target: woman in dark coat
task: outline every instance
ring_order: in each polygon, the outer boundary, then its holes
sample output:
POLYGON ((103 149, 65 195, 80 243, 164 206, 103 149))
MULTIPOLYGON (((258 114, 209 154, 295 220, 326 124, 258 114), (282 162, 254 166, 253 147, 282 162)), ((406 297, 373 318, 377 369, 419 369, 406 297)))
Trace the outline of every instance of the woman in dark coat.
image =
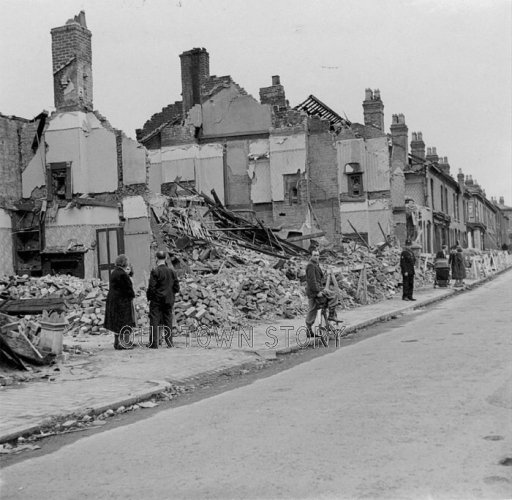
POLYGON ((104 327, 114 332, 114 349, 124 349, 131 348, 130 335, 130 331, 128 327, 135 327, 132 302, 135 296, 132 281, 127 272, 129 269, 129 262, 126 255, 120 255, 116 258, 115 267, 110 276, 109 292, 106 299, 106 303, 104 327), (120 341, 120 333, 123 337, 120 341))
POLYGON ((452 255, 450 259, 451 261, 452 277, 455 281, 454 287, 463 287, 463 279, 466 278, 466 271, 464 258, 462 248, 457 246, 456 252, 452 255))

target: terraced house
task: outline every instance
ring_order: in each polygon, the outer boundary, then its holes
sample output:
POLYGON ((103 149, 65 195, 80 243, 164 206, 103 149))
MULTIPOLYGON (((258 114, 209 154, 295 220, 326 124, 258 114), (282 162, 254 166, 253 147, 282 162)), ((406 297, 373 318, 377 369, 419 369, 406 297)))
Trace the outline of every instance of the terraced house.
POLYGON ((152 116, 137 133, 138 140, 148 148, 151 162, 149 184, 153 191, 166 193, 173 188, 174 180, 193 184, 197 190, 209 194, 212 188, 218 197, 228 208, 254 214, 257 218, 276 229, 285 237, 305 235, 322 231, 328 240, 335 243, 348 236, 356 237, 355 231, 372 245, 382 240, 386 233, 405 238, 405 218, 403 169, 407 162, 407 127, 397 121, 390 137, 384 130, 384 107, 378 90, 366 90, 364 103, 364 124, 351 123, 312 94, 294 108, 289 105, 279 76, 272 76, 272 86, 260 88, 260 101, 252 97, 228 75, 220 77, 210 75, 209 53, 203 48, 196 48, 181 54, 182 101, 176 101, 152 116))

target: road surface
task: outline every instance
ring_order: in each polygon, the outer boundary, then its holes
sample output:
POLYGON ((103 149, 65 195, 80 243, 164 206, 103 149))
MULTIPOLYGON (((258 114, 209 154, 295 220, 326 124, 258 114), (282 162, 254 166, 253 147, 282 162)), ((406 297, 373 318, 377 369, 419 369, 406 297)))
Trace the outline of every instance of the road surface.
POLYGON ((389 322, 386 332, 248 385, 189 405, 162 411, 147 419, 80 439, 47 455, 17 463, 2 470, 1 498, 48 499, 120 498, 127 499, 206 498, 320 498, 431 499, 512 498, 512 466, 512 438, 512 354, 511 337, 512 273, 507 273, 477 289, 444 301, 400 324, 389 322))

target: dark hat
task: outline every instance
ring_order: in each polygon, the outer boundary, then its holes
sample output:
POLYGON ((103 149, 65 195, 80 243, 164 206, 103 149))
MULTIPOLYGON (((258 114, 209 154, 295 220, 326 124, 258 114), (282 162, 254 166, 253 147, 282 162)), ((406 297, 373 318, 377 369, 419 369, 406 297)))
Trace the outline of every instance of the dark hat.
POLYGON ((165 260, 166 258, 166 252, 164 251, 157 251, 156 254, 156 258, 159 260, 165 260))

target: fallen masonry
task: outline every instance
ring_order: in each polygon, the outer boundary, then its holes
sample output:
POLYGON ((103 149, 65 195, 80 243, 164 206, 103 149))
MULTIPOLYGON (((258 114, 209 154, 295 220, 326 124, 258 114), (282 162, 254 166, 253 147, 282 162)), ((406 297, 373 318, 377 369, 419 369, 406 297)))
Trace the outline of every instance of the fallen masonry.
MULTIPOLYGON (((180 332, 191 335, 199 328, 211 327, 234 328, 247 325, 252 321, 279 318, 294 318, 305 314, 307 302, 304 292, 306 257, 296 256, 285 259, 262 254, 239 246, 219 243, 212 239, 209 247, 203 243, 191 242, 185 248, 179 249, 172 245, 184 234, 176 231, 172 239, 168 234, 168 245, 173 253, 182 288, 175 303, 175 320, 180 332)), ((98 279, 83 280, 72 276, 50 275, 39 278, 25 276, 0 279, 1 311, 15 311, 9 316, 2 312, 1 339, 23 345, 20 367, 14 363, 17 369, 26 369, 25 363, 44 364, 54 361, 41 346, 41 326, 49 321, 47 311, 38 312, 46 301, 48 309, 61 310, 61 304, 66 308, 60 315, 54 311, 55 321, 62 325, 65 337, 81 337, 110 334, 103 326, 108 284, 98 279), (17 315, 21 309, 32 311, 31 314, 17 315), (20 309, 19 303, 28 305, 20 309)), ((325 249, 321 252, 322 266, 333 274, 341 310, 392 298, 399 290, 401 277, 399 271, 399 249, 390 247, 375 252, 352 241, 337 250, 325 249)), ((141 331, 149 325, 145 285, 137 287, 134 303, 141 331)), ((421 265, 415 279, 418 287, 432 283, 433 272, 421 265)), ((204 235, 198 240, 204 243, 204 235)), ((72 354, 80 354, 75 348, 72 354)))

